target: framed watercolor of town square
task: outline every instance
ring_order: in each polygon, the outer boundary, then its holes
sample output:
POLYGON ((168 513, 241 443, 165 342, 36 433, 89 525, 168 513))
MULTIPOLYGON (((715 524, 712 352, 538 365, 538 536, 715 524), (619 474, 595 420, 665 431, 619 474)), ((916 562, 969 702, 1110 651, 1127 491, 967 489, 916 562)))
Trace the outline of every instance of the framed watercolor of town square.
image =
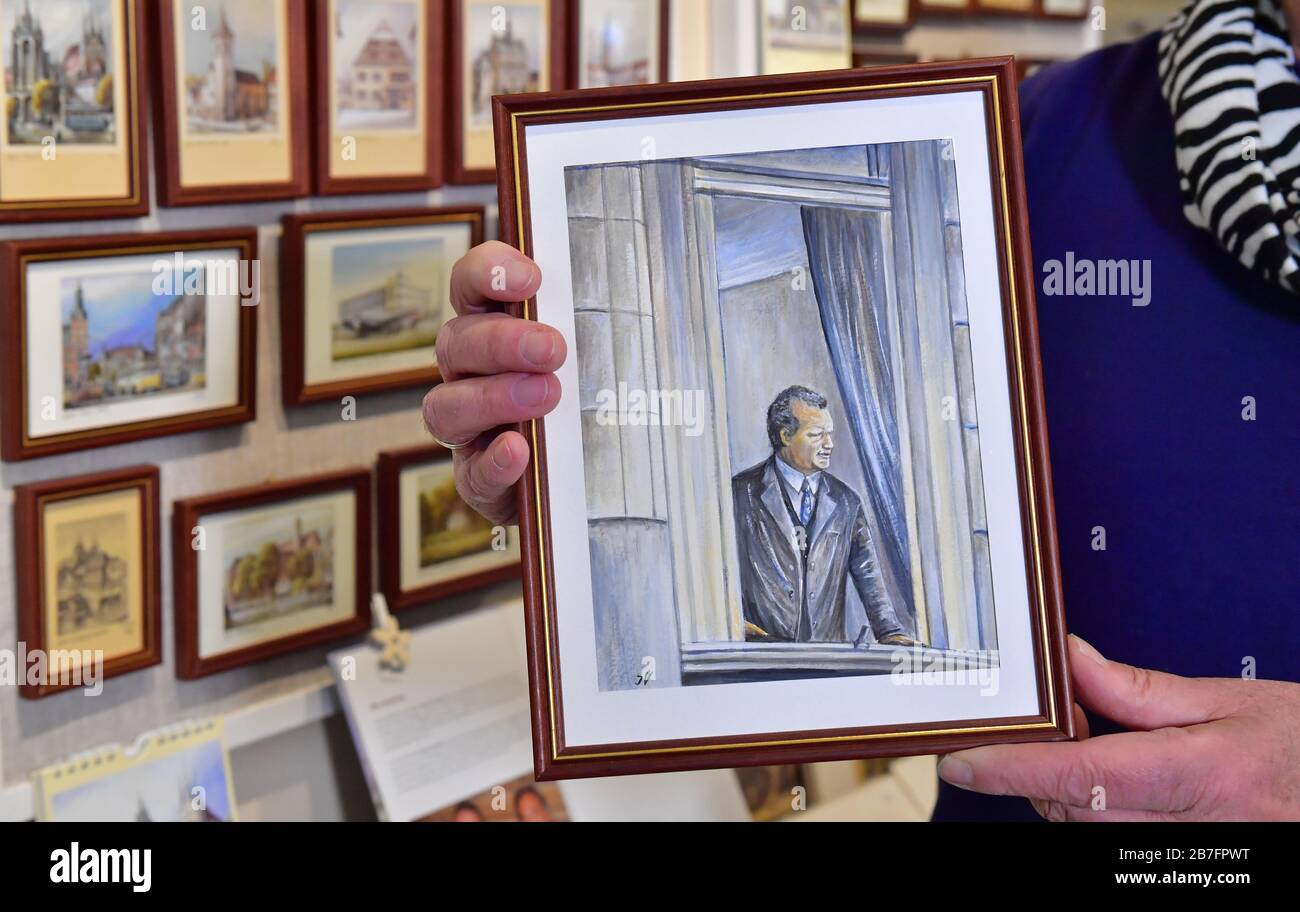
POLYGON ((283 400, 288 406, 378 391, 431 385, 439 380, 435 351, 436 337, 443 323, 453 315, 449 305, 451 269, 455 261, 483 240, 483 207, 384 210, 284 216, 281 246, 281 339, 283 400))
POLYGON ((450 94, 447 181, 454 184, 492 183, 496 178, 491 99, 496 95, 561 89, 566 83, 567 0, 450 0, 450 58, 448 63, 450 94))
POLYGON ((0 376, 9 392, 0 406, 0 457, 12 461, 251 421, 255 416, 256 305, 261 295, 256 229, 235 227, 189 232, 17 240, 0 243, 0 273, 5 280, 0 308, 0 376))
POLYGON ((96 474, 16 486, 14 515, 19 639, 29 651, 61 656, 58 670, 48 664, 44 682, 20 682, 20 695, 31 699, 72 688, 97 688, 103 679, 161 663, 159 472, 155 466, 142 466, 96 474), (94 656, 102 651, 102 662, 94 656))
POLYGON ((570 30, 570 62, 569 85, 575 89, 666 82, 669 76, 670 3, 666 0, 569 0, 568 22, 570 30))
POLYGON ((5 115, 0 121, 0 223, 132 217, 148 214, 147 162, 142 121, 144 116, 142 63, 146 24, 142 0, 0 0, 0 59, 3 68, 5 115))
POLYGON ((308 195, 311 184, 309 81, 305 0, 156 0, 158 95, 153 107, 159 201, 165 206, 175 206, 286 199, 308 195))
POLYGON ((185 679, 201 677, 291 651, 365 632, 370 627, 371 567, 371 471, 366 468, 260 485, 175 502, 173 516, 174 601, 176 606, 177 677, 185 679))
POLYGON ((1074 734, 1019 139, 1014 61, 994 59, 505 97, 495 100, 502 237, 534 259, 547 278, 537 296, 510 311, 557 328, 574 354, 558 372, 565 395, 549 416, 520 426, 533 453, 519 501, 536 772, 543 779, 940 752, 983 743, 1069 739, 1074 734), (646 135, 656 137, 656 157, 642 154, 646 135))
POLYGON ((441 183, 442 154, 445 147, 443 110, 444 0, 320 0, 312 6, 315 47, 315 187, 318 194, 414 191, 434 188, 441 183))
POLYGON ((459 497, 456 489, 451 451, 436 444, 379 453, 378 472, 380 583, 390 608, 396 610, 430 603, 459 593, 519 577, 521 571, 518 532, 515 527, 497 526, 480 516, 459 497))

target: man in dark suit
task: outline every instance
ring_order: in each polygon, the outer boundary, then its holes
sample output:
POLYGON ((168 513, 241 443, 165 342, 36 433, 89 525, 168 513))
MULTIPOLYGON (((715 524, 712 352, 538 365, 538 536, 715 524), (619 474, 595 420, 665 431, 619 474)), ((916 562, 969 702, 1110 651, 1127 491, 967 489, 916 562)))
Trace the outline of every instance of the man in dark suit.
POLYGON ((741 592, 747 639, 792 642, 846 642, 845 605, 847 581, 851 578, 859 593, 875 640, 890 645, 913 646, 888 599, 860 497, 828 471, 833 446, 833 423, 825 397, 806 387, 793 386, 779 393, 769 408, 767 426, 773 453, 770 458, 732 478, 741 572, 741 592))

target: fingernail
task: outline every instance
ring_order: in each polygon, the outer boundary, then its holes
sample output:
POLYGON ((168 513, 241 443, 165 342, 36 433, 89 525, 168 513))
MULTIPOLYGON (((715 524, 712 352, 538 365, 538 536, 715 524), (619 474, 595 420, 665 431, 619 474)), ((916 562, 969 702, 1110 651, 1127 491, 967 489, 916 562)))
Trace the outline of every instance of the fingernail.
POLYGON ((519 349, 521 357, 526 361, 535 366, 542 367, 548 366, 555 352, 555 340, 553 335, 549 330, 538 329, 530 331, 523 336, 520 342, 519 349))
POLYGON ((507 438, 503 436, 492 446, 490 459, 493 465, 499 470, 505 470, 513 459, 513 455, 507 438))
POLYGON ((973 768, 966 761, 950 756, 944 756, 938 766, 938 775, 945 781, 955 786, 967 788, 973 783, 974 775, 973 768))
POLYGON ((513 259, 506 265, 506 276, 509 290, 521 291, 530 285, 536 274, 536 266, 529 261, 522 259, 513 259))
POLYGON ((1100 666, 1104 667, 1108 664, 1108 660, 1086 641, 1074 634, 1070 634, 1070 639, 1074 641, 1078 650, 1084 655, 1100 666))
POLYGON ((511 398, 518 407, 529 409, 536 408, 545 402, 549 393, 549 382, 547 377, 543 375, 530 375, 516 381, 511 389, 511 398))

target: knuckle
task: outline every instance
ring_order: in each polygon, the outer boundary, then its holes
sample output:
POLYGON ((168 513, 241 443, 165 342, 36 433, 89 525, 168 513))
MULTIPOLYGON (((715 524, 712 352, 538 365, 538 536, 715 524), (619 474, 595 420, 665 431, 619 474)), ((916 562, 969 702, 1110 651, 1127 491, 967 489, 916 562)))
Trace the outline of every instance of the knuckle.
POLYGON ((460 317, 454 317, 443 325, 437 335, 435 342, 436 361, 444 373, 457 373, 456 353, 460 330, 456 324, 460 317))
POLYGON ((426 394, 423 405, 425 424, 430 433, 437 437, 445 439, 449 431, 448 421, 454 411, 454 402, 448 394, 452 392, 450 384, 444 383, 435 387, 426 394))

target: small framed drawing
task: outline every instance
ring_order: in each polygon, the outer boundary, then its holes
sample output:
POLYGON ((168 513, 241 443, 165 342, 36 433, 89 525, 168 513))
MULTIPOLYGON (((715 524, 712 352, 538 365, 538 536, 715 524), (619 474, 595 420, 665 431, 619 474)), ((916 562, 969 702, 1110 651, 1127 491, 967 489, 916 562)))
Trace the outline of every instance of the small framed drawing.
POLYGON ((492 183, 496 178, 491 100, 494 95, 548 90, 563 87, 566 77, 566 0, 450 0, 450 121, 447 181, 454 184, 492 183))
POLYGON ((429 386, 439 380, 434 347, 439 329, 453 315, 449 302, 450 271, 457 259, 483 240, 484 209, 480 206, 449 209, 409 209, 285 216, 281 252, 281 337, 283 401, 289 406, 384 390, 429 386))
POLYGON ((196 678, 367 631, 370 626, 371 472, 363 468, 176 501, 173 518, 174 596, 176 608, 177 676, 184 679, 196 678))
POLYGON ((191 232, 19 240, 0 243, 0 275, 5 276, 0 312, 0 374, 11 393, 0 407, 0 456, 11 461, 251 421, 255 416, 255 334, 260 282, 255 228, 225 228, 191 232))
POLYGON ((1050 18, 1074 20, 1081 20, 1087 18, 1096 4, 1091 0, 1037 0, 1038 6, 1038 14, 1044 18, 1050 18))
POLYGON ((397 610, 427 603, 519 576, 521 571, 518 535, 516 527, 495 526, 463 503, 456 491, 451 451, 436 445, 380 453, 378 467, 380 583, 390 608, 397 610))
POLYGON ((775 74, 847 68, 851 66, 852 37, 850 0, 817 0, 811 3, 793 4, 785 0, 754 0, 760 4, 759 53, 760 72, 767 74, 775 74))
POLYGON ((315 47, 315 188, 319 195, 430 190, 440 184, 443 137, 442 87, 445 15, 444 0, 321 0, 312 6, 315 47))
POLYGON ((533 448, 519 503, 537 774, 552 778, 939 752, 987 742, 1070 739, 1073 728, 1019 139, 1014 63, 996 59, 497 99, 502 237, 534 258, 547 278, 538 297, 512 311, 558 328, 576 355, 558 373, 565 395, 552 415, 521 427, 533 448), (650 130, 662 154, 647 161, 638 150, 650 130), (939 686, 921 686, 936 668, 954 673, 939 686))
POLYGON ((852 0, 853 23, 855 30, 873 32, 878 31, 897 32, 909 28, 913 23, 913 0, 852 0))
POLYGON ((976 12, 1004 15, 1030 17, 1036 14, 1036 8, 1039 0, 976 0, 976 12))
POLYGON ((305 0, 156 0, 158 81, 161 97, 154 101, 154 127, 160 203, 166 206, 178 206, 289 199, 310 193, 310 126, 305 0))
POLYGON ((568 0, 570 5, 568 16, 571 46, 569 84, 577 89, 665 82, 669 80, 669 0, 568 0))
POLYGON ((27 698, 39 698, 64 689, 96 687, 103 679, 161 663, 160 602, 159 472, 155 466, 142 466, 96 474, 16 486, 14 516, 19 640, 30 650, 65 656, 56 675, 51 667, 44 683, 21 683, 20 694, 27 698))
POLYGON ((145 22, 140 0, 7 0, 0 7, 6 115, 0 123, 0 223, 118 218, 146 215, 149 210, 146 150, 142 147, 144 114, 142 65, 145 22))

